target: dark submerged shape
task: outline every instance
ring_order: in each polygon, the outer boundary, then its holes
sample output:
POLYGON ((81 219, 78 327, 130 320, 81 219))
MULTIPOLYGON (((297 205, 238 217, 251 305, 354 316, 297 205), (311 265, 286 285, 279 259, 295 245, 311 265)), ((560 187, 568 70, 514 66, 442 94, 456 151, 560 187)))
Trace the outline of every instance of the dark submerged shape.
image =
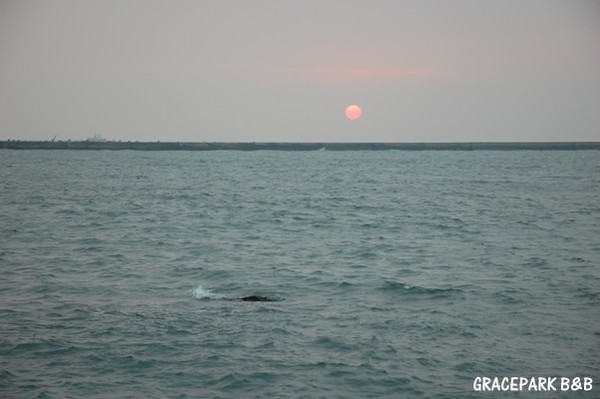
POLYGON ((242 301, 259 302, 270 302, 275 301, 277 300, 268 297, 252 295, 253 296, 249 296, 238 298, 238 299, 242 301))

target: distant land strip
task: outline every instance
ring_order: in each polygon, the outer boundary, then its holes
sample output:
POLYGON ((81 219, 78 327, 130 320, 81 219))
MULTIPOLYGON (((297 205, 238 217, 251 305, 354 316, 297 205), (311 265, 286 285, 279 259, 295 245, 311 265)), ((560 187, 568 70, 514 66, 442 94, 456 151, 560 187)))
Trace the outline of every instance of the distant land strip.
POLYGON ((319 150, 342 151, 387 150, 419 151, 428 150, 462 151, 487 150, 600 150, 600 142, 458 142, 436 143, 402 143, 362 142, 262 142, 150 142, 128 141, 97 141, 93 140, 77 141, 36 141, 6 140, 0 142, 0 149, 29 150, 128 150, 151 151, 176 151, 180 150, 194 151, 229 150, 249 151, 264 150, 287 151, 315 151, 319 150))

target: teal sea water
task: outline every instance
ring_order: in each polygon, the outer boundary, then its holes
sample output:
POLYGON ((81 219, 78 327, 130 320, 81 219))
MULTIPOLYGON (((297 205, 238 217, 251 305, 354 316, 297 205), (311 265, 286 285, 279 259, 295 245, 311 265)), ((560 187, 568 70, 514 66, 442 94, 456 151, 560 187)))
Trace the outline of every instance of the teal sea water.
POLYGON ((518 397, 597 398, 600 394, 600 151, 440 151, 257 152, 1 151, 0 156, 0 398, 445 398, 514 397, 515 393, 473 391, 475 377, 547 376, 594 378, 593 391, 524 393, 518 397), (233 299, 251 295, 267 296, 275 302, 246 302, 233 299))

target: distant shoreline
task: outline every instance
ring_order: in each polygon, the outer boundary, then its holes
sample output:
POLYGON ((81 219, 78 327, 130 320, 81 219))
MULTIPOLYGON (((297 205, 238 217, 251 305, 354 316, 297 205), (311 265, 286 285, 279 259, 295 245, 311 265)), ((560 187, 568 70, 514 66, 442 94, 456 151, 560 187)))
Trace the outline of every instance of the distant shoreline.
POLYGON ((600 150, 600 142, 478 142, 416 143, 342 142, 242 142, 149 142, 127 141, 37 141, 6 140, 0 142, 0 149, 29 150, 126 150, 149 151, 201 151, 224 150, 253 151, 259 150, 284 151, 315 151, 319 150, 340 151, 388 150, 418 151, 431 150, 458 151, 489 150, 569 150, 600 150))

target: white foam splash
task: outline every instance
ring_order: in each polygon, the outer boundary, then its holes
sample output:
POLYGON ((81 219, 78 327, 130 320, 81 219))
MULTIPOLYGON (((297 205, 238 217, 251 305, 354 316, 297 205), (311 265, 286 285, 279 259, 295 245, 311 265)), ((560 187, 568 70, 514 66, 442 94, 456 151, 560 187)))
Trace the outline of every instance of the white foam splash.
POLYGON ((197 299, 221 299, 225 298, 225 296, 220 294, 216 294, 210 291, 211 290, 206 290, 201 286, 196 287, 192 292, 192 296, 197 299))

